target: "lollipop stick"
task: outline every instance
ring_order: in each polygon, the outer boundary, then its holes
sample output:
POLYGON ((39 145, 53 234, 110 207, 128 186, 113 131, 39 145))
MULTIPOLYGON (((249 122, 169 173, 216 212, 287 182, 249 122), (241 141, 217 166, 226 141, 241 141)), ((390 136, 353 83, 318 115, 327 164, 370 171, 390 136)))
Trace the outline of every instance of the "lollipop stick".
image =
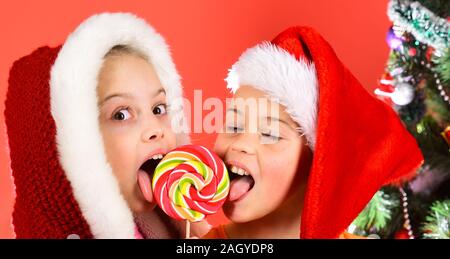
POLYGON ((189 220, 186 220, 186 238, 187 240, 190 236, 190 224, 189 220))

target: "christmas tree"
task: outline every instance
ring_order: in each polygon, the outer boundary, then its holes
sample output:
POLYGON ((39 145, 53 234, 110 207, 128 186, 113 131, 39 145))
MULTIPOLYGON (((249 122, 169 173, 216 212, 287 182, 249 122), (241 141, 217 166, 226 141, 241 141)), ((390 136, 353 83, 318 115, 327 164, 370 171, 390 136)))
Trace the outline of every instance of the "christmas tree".
POLYGON ((392 23, 387 35, 387 42, 391 49, 384 74, 379 81, 379 86, 374 92, 392 105, 409 131, 416 139, 425 159, 424 163, 412 178, 397 186, 385 186, 377 192, 367 206, 354 221, 350 227, 350 231, 362 235, 376 235, 382 238, 431 238, 435 239, 450 238, 450 81, 450 52, 449 48, 450 28, 449 18, 450 0, 423 0, 419 1, 399 0, 391 0, 388 5, 388 16, 392 23))

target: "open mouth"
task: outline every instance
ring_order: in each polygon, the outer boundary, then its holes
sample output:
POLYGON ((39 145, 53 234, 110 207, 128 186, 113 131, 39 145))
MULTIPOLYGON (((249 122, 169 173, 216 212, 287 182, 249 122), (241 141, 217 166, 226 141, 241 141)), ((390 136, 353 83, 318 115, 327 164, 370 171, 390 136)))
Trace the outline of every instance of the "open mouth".
POLYGON ((233 165, 229 165, 228 168, 230 179, 230 190, 228 200, 231 201, 236 201, 240 200, 246 196, 253 188, 255 183, 254 179, 249 172, 242 168, 233 165))
POLYGON ((153 158, 147 160, 141 165, 140 170, 144 171, 145 172, 150 176, 153 176, 154 171, 157 166, 162 159, 162 157, 160 158, 153 159, 153 158))
POLYGON ((138 183, 142 193, 144 197, 148 202, 152 203, 153 201, 153 195, 151 187, 151 183, 155 169, 161 160, 162 160, 163 156, 162 154, 158 154, 147 160, 141 165, 138 171, 138 183))

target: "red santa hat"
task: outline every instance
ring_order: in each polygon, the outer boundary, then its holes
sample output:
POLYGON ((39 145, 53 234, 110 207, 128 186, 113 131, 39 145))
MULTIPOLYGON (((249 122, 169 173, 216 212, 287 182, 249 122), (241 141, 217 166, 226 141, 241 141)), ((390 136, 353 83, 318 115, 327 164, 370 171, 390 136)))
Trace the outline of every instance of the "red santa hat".
POLYGON ((313 151, 313 161, 308 180, 301 220, 301 238, 336 238, 347 228, 369 201, 378 189, 384 185, 399 181, 403 178, 410 177, 424 160, 415 140, 404 127, 395 112, 387 105, 369 94, 337 57, 330 45, 313 29, 306 27, 292 27, 282 32, 273 41, 262 43, 245 51, 231 68, 226 80, 230 89, 235 92, 241 85, 249 85, 266 93, 269 98, 283 105, 288 113, 299 125, 313 151))
POLYGON ((135 226, 132 213, 121 194, 118 183, 106 158, 98 121, 97 92, 97 77, 103 62, 105 54, 115 45, 126 45, 146 55, 153 66, 165 90, 173 129, 177 134, 177 144, 181 145, 190 142, 185 127, 180 79, 170 54, 169 49, 162 36, 143 20, 131 14, 121 13, 106 13, 92 16, 81 24, 68 38, 62 47, 43 47, 15 62, 10 73, 5 112, 5 118, 10 149, 11 165, 16 191, 16 199, 13 215, 14 230, 18 238, 66 238, 73 233, 83 238, 134 238, 135 226))

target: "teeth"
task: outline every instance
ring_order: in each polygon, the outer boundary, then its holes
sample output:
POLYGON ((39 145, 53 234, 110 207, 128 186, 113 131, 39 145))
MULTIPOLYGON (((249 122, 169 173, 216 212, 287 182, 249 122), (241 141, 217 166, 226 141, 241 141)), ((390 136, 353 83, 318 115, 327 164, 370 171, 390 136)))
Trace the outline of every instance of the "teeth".
POLYGON ((158 159, 162 159, 163 157, 163 155, 161 154, 155 154, 157 155, 153 155, 151 159, 155 159, 154 160, 158 159))
POLYGON ((231 168, 231 172, 242 176, 245 175, 251 175, 248 172, 241 168, 235 167, 237 166, 232 166, 231 168))

